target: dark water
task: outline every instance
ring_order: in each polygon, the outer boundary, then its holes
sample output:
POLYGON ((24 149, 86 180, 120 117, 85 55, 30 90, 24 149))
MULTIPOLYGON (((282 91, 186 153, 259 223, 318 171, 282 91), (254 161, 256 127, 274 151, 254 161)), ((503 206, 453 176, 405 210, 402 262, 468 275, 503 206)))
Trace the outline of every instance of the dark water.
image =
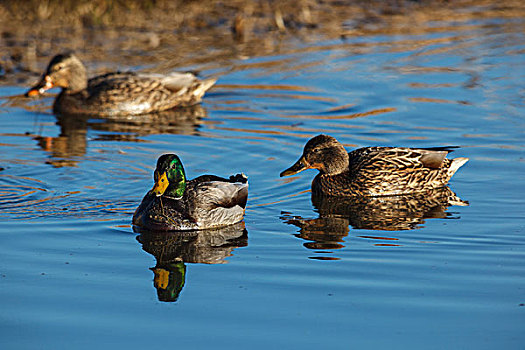
MULTIPOLYGON (((203 74, 223 73, 216 88, 207 95, 202 106, 161 116, 118 120, 58 118, 50 113, 51 97, 34 102, 5 99, 0 109, 0 232, 0 343, 4 349, 137 348, 316 348, 523 349, 525 345, 524 124, 524 48, 523 21, 493 18, 455 27, 453 22, 436 24, 438 30, 410 35, 373 35, 341 41, 302 43, 285 55, 244 59, 218 69, 210 69, 203 74), (373 145, 431 146, 462 145, 453 155, 471 159, 453 178, 450 189, 470 205, 434 206, 419 202, 407 209, 406 203, 327 205, 312 202, 308 191, 314 170, 288 179, 277 175, 297 159, 307 139, 321 132, 333 135, 349 148, 373 145), (250 196, 244 224, 217 231, 179 236, 134 233, 130 223, 133 211, 152 184, 152 171, 158 155, 175 151, 183 160, 189 178, 205 173, 224 175, 243 171, 250 177, 250 196)), ((0 87, 2 97, 24 92, 24 86, 0 87)))

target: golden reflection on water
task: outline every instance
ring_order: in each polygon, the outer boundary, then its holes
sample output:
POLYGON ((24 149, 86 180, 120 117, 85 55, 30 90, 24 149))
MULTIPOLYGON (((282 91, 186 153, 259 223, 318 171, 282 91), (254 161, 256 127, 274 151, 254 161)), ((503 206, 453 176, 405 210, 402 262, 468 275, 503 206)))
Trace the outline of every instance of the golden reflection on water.
POLYGON ((136 116, 125 116, 101 119, 94 119, 89 116, 69 115, 57 115, 57 124, 60 128, 60 134, 56 136, 49 136, 31 135, 37 142, 38 146, 49 154, 48 164, 58 167, 72 167, 77 166, 80 159, 86 155, 88 144, 87 138, 88 128, 109 133, 93 138, 93 140, 103 140, 122 141, 143 142, 140 137, 145 135, 166 133, 175 134, 198 135, 202 119, 207 117, 207 110, 200 105, 191 107, 171 110, 159 113, 136 116))
MULTIPOLYGON (((100 220, 101 213, 114 213, 120 215, 128 216, 132 214, 134 209, 134 203, 130 202, 124 202, 120 200, 94 200, 89 198, 87 192, 81 190, 65 191, 49 189, 49 185, 40 180, 25 176, 6 175, 0 174, 0 214, 8 216, 12 220, 27 220, 28 218, 51 217, 58 217, 63 218, 72 216, 87 218, 93 220, 100 220)), ((92 190, 96 188, 91 186, 82 187, 87 190, 92 190)))
POLYGON ((471 103, 467 101, 461 100, 450 100, 437 98, 419 97, 409 97, 411 98, 407 98, 412 102, 416 102, 435 103, 448 103, 457 104, 470 105, 471 103))
POLYGON ((447 83, 422 83, 418 82, 420 83, 409 83, 408 86, 415 88, 429 88, 431 89, 438 88, 455 87, 456 85, 457 84, 447 83))
POLYGON ((375 115, 388 113, 397 111, 393 106, 388 108, 375 109, 365 112, 353 113, 345 115, 318 115, 320 114, 312 115, 287 115, 284 117, 289 118, 312 119, 351 119, 375 115))

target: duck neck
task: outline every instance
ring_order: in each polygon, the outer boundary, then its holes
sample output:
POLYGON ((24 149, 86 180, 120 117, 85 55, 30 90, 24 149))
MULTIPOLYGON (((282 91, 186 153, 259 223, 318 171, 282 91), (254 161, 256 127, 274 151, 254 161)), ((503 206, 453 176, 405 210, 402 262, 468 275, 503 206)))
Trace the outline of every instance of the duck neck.
POLYGON ((68 88, 63 90, 70 94, 77 93, 81 91, 86 89, 88 85, 87 76, 85 68, 81 64, 80 66, 76 66, 74 70, 72 70, 71 74, 68 88))
POLYGON ((324 166, 320 170, 322 174, 332 175, 336 175, 348 170, 349 166, 349 158, 348 154, 345 149, 341 145, 341 149, 338 149, 329 159, 324 162, 324 166))
POLYGON ((169 184, 166 190, 164 195, 175 198, 179 199, 183 197, 186 187, 186 178, 184 169, 182 163, 178 162, 176 167, 169 170, 170 173, 168 177, 170 179, 169 184))
POLYGON ((186 187, 186 181, 182 181, 177 183, 171 184, 169 185, 164 194, 164 196, 172 198, 179 199, 183 197, 186 187))

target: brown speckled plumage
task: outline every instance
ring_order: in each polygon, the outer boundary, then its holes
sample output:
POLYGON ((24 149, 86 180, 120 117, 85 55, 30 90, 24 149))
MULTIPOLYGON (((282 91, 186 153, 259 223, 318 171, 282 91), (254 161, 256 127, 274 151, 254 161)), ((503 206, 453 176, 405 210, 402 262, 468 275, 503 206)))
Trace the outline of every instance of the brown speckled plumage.
POLYGON ((395 147, 369 147, 357 149, 348 154, 344 148, 335 138, 325 135, 319 135, 309 140, 305 146, 302 157, 290 168, 282 172, 280 176, 288 176, 309 168, 319 169, 319 173, 312 182, 312 192, 319 195, 340 196, 390 196, 418 192, 445 186, 457 169, 467 162, 468 158, 447 159, 446 156, 452 149, 441 147, 422 149, 395 147))
POLYGON ((440 188, 398 196, 388 196, 374 197, 368 196, 336 197, 312 195, 312 203, 319 213, 319 218, 304 218, 286 213, 281 217, 287 223, 296 225, 301 228, 300 238, 327 243, 336 241, 343 242, 342 238, 348 234, 350 225, 356 229, 396 231, 416 229, 425 223, 426 219, 437 218, 456 218, 455 214, 447 212, 448 206, 469 206, 468 202, 458 197, 447 185, 440 188))
POLYGON ((88 80, 85 68, 81 61, 72 53, 56 55, 51 61, 40 82, 28 91, 25 95, 32 96, 37 95, 53 87, 61 87, 62 91, 55 100, 53 108, 55 113, 70 114, 88 114, 100 116, 127 115, 133 115, 157 112, 173 108, 193 105, 199 102, 206 91, 215 83, 216 79, 199 80, 193 73, 172 73, 168 75, 147 74, 130 72, 116 72, 98 76, 88 80))

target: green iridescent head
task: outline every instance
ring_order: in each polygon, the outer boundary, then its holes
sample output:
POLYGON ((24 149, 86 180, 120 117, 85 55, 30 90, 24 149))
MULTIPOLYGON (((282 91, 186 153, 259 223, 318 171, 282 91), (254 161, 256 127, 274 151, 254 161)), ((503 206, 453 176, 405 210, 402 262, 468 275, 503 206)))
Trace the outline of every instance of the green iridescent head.
POLYGON ((158 159, 156 168, 154 174, 155 185, 152 190, 157 196, 168 196, 176 198, 180 198, 183 196, 186 186, 186 178, 184 168, 181 161, 177 155, 173 154, 164 154, 158 159))
POLYGON ((154 280, 154 285, 157 290, 157 293, 159 301, 168 302, 176 302, 184 286, 185 282, 186 265, 181 261, 166 264, 158 265, 154 268, 150 268, 155 273, 154 280))

